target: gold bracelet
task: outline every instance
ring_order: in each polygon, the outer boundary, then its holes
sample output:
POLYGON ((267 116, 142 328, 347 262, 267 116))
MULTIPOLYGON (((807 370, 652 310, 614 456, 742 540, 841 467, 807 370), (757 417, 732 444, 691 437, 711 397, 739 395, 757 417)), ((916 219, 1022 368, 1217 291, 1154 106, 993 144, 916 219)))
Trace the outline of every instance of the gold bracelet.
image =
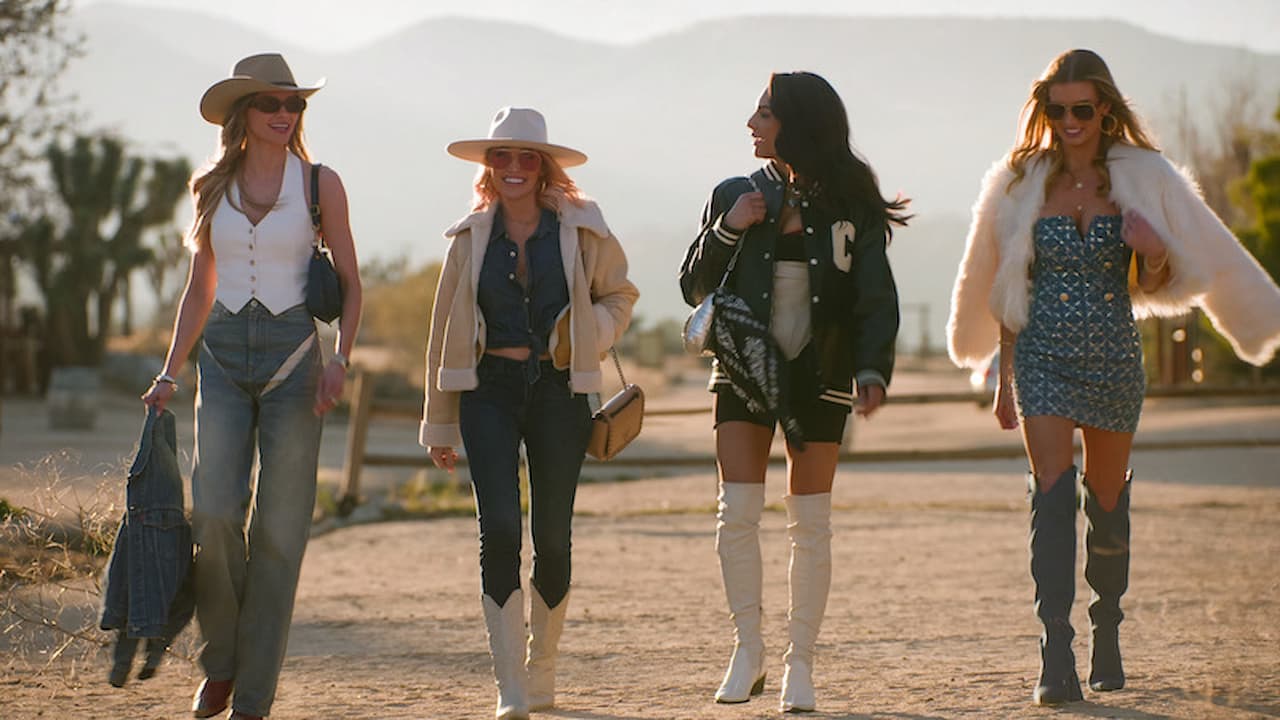
POLYGON ((1143 268, 1148 272, 1154 274, 1161 272, 1167 266, 1169 258, 1167 250, 1164 254, 1162 259, 1159 264, 1154 266, 1150 261, 1150 256, 1143 256, 1143 268))

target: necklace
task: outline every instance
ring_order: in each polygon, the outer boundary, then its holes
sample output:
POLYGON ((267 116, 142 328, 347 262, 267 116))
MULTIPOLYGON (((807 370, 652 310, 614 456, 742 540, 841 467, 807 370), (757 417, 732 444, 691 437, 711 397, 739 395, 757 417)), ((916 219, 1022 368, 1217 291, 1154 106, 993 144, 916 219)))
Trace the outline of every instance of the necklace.
POLYGON ((252 197, 245 187, 244 179, 242 175, 237 175, 236 180, 240 198, 242 202, 259 211, 268 211, 274 208, 278 200, 278 189, 275 195, 269 202, 262 202, 252 197))
POLYGON ((784 201, 787 206, 793 208, 799 207, 808 200, 810 196, 809 192, 801 189, 794 183, 790 183, 785 187, 784 201))
MULTIPOLYGON (((1082 190, 1086 187, 1084 181, 1079 178, 1070 170, 1064 166, 1063 171, 1070 179, 1072 185, 1071 190, 1076 191, 1082 190)), ((1083 200, 1079 200, 1075 205, 1075 209, 1077 213, 1083 213, 1083 200)))

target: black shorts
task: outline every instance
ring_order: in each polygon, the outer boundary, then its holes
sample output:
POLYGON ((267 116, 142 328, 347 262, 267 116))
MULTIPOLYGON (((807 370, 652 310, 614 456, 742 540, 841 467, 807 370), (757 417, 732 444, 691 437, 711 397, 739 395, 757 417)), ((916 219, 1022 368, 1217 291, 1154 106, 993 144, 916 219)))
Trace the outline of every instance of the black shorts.
MULTIPOLYGON (((846 406, 819 399, 817 375, 809 358, 811 350, 807 347, 799 357, 787 363, 791 409, 801 427, 805 441, 842 443, 845 428, 851 408, 846 406)), ((775 417, 767 413, 756 414, 751 412, 743 401, 728 384, 717 384, 714 389, 716 396, 714 410, 716 427, 724 422, 743 421, 773 429, 777 421, 775 417)))

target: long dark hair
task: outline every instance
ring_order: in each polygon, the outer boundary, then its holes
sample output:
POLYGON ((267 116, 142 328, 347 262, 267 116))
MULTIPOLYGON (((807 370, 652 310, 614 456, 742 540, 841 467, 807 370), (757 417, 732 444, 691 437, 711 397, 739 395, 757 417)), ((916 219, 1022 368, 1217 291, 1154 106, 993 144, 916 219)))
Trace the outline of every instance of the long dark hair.
POLYGON ((1102 120, 1104 128, 1093 164, 1103 179, 1097 194, 1105 198, 1110 192, 1110 178, 1106 163, 1107 151, 1117 142, 1157 151, 1138 117, 1119 90, 1107 65, 1099 55, 1088 49, 1072 49, 1057 56, 1032 86, 1030 95, 1021 112, 1017 142, 1010 155, 1009 166, 1016 174, 1010 186, 1020 181, 1026 173, 1027 162, 1047 155, 1053 164, 1046 180, 1046 191, 1064 170, 1060 141, 1045 113, 1050 88, 1053 84, 1086 81, 1094 86, 1099 103, 1110 105, 1109 114, 1102 120), (1106 130, 1106 118, 1112 118, 1111 130, 1106 130))
POLYGON ((887 239, 891 238, 894 225, 905 226, 911 217, 903 212, 911 200, 899 197, 891 201, 883 199, 874 170, 850 146, 850 128, 845 106, 833 87, 821 76, 808 72, 774 73, 769 82, 770 108, 781 124, 775 144, 778 157, 790 166, 800 178, 803 191, 807 191, 819 206, 857 218, 871 226, 883 226, 887 239))

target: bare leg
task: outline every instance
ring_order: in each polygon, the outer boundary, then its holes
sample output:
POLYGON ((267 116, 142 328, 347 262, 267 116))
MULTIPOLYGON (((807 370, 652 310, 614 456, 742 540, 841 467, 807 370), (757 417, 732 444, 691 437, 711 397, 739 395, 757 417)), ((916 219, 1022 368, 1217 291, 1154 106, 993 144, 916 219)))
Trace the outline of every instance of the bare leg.
POLYGON ((1089 488, 1096 497, 1104 511, 1109 512, 1114 509, 1121 493, 1125 488, 1134 433, 1109 431, 1085 426, 1082 430, 1083 436, 1084 473, 1089 488))
POLYGON ((1075 424, 1071 419, 1055 416, 1034 416, 1025 418, 1021 425, 1023 434, 1024 444, 1032 472, 1036 476, 1040 492, 1048 492, 1056 481, 1074 462, 1073 436, 1075 424))

